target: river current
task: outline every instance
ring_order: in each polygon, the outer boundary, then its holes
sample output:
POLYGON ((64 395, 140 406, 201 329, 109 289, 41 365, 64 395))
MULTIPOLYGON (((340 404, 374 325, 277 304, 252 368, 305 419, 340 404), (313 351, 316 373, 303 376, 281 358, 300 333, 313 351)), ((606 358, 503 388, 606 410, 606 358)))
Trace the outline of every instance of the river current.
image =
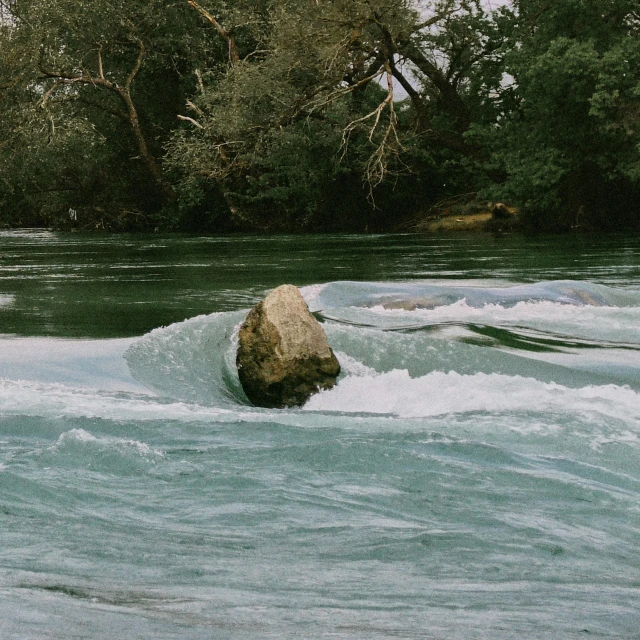
POLYGON ((491 639, 640 638, 640 238, 567 238, 371 236, 238 237, 88 236, 37 231, 0 232, 0 638, 23 640, 341 638, 491 639), (285 282, 299 286, 312 311, 321 321, 343 368, 338 384, 298 409, 268 410, 251 406, 242 393, 234 366, 237 330, 248 309, 270 289, 285 282))

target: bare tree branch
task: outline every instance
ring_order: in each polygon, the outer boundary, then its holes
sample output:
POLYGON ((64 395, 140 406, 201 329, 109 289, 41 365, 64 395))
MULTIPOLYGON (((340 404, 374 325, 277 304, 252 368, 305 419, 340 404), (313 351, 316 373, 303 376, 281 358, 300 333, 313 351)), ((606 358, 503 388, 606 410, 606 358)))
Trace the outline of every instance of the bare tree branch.
POLYGON ((177 117, 180 120, 189 122, 198 128, 202 130, 206 129, 205 128, 204 126, 191 117, 185 116, 178 114, 177 117))
POLYGON ((40 102, 40 107, 45 108, 47 103, 52 95, 58 87, 64 84, 64 80, 56 79, 52 85, 45 93, 42 98, 40 102))
POLYGON ((97 77, 84 70, 78 73, 73 73, 66 71, 52 71, 44 66, 44 48, 40 53, 39 68, 44 77, 55 79, 54 85, 45 95, 47 101, 59 86, 77 83, 106 89, 114 94, 120 99, 127 113, 122 114, 107 107, 98 107, 103 110, 126 120, 132 131, 140 157, 159 186, 170 200, 176 199, 175 193, 171 186, 165 181, 156 160, 149 149, 145 136, 141 128, 137 109, 131 95, 131 85, 142 67, 146 51, 143 41, 136 38, 138 49, 135 63, 127 76, 123 87, 105 77, 102 67, 97 77))
POLYGON ((99 76, 101 79, 105 79, 104 70, 103 71, 102 49, 102 45, 100 45, 97 51, 98 65, 99 72, 99 76))
POLYGON ((188 4, 202 15, 216 30, 221 37, 227 42, 229 51, 229 60, 232 65, 238 62, 240 58, 234 38, 221 24, 214 16, 201 6, 194 0, 187 0, 188 4))
POLYGON ((342 140, 342 157, 346 154, 350 137, 353 132, 362 125, 373 120, 367 137, 372 143, 384 111, 388 109, 388 124, 377 147, 367 161, 365 169, 365 181, 369 186, 370 199, 373 200, 373 191, 384 179, 388 172, 388 162, 390 156, 396 156, 403 147, 398 136, 398 122, 394 104, 394 96, 393 73, 389 61, 384 63, 384 74, 387 86, 387 94, 382 102, 371 112, 350 122, 343 131, 342 140))

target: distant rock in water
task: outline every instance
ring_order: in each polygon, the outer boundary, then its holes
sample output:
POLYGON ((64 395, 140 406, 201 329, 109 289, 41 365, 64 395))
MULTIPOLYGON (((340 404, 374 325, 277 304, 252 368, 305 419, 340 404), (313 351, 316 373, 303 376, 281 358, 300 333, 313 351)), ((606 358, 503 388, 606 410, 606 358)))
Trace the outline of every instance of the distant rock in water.
POLYGON ((383 308, 389 310, 395 310, 414 311, 420 309, 426 309, 430 310, 435 309, 438 305, 438 301, 432 298, 424 297, 417 297, 404 300, 400 299, 392 300, 382 304, 383 308))
MULTIPOLYGON (((608 306, 604 300, 599 295, 585 290, 575 289, 566 291, 566 298, 573 304, 589 306, 595 306, 599 307, 604 306, 608 306)), ((564 302, 562 298, 559 301, 564 302)))
POLYGON ((309 311, 306 303, 297 288, 291 285, 283 285, 274 290, 249 312, 239 332, 239 344, 236 361, 240 381, 247 396, 252 403, 258 406, 277 408, 303 405, 315 392, 333 387, 341 368, 327 341, 326 335, 320 324, 309 311))

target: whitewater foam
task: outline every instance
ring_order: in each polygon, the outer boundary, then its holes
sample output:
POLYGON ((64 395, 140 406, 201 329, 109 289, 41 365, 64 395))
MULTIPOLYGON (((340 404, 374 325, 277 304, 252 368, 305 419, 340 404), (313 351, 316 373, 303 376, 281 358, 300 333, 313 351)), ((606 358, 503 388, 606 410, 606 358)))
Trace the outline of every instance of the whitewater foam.
POLYGON ((355 413, 389 414, 405 418, 417 418, 459 413, 480 412, 500 413, 511 412, 580 414, 594 420, 604 417, 632 423, 636 429, 640 429, 640 394, 626 387, 612 385, 572 388, 554 383, 545 383, 535 379, 518 376, 479 373, 472 375, 464 375, 454 372, 435 372, 413 379, 406 370, 394 370, 371 376, 352 376, 344 378, 333 389, 321 392, 310 399, 303 409, 355 413))
POLYGON ((342 375, 361 377, 372 377, 376 375, 375 369, 364 364, 355 358, 343 352, 335 351, 335 355, 339 361, 341 368, 342 375))
POLYGON ((80 417, 113 420, 128 420, 151 421, 159 420, 206 421, 233 413, 229 410, 215 407, 205 407, 195 404, 165 401, 154 397, 123 393, 113 394, 92 390, 70 387, 60 384, 48 384, 23 381, 0 380, 0 412, 4 415, 24 415, 54 418, 69 418, 80 417))
POLYGON ((470 305, 465 298, 449 305, 445 305, 430 309, 417 308, 411 311, 400 309, 389 309, 377 304, 369 310, 384 320, 396 319, 401 325, 460 323, 467 323, 508 326, 510 325, 525 326, 542 330, 557 331, 560 326, 564 334, 598 340, 620 339, 630 342, 640 340, 640 307, 581 306, 549 301, 521 301, 512 306, 489 303, 478 307, 470 305))
POLYGON ((133 454, 145 458, 164 458, 165 454, 161 450, 153 448, 146 443, 130 439, 104 437, 100 438, 81 428, 75 428, 61 434, 55 444, 50 447, 50 451, 56 452, 71 448, 72 449, 78 446, 86 446, 103 450, 115 451, 124 454, 133 454))

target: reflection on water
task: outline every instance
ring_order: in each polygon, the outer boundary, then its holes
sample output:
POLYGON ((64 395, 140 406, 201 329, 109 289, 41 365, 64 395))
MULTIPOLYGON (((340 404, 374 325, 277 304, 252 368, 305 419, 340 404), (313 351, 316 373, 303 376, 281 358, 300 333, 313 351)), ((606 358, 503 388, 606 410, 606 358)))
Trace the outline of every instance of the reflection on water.
POLYGON ((342 280, 367 281, 397 281, 421 279, 452 279, 533 282, 553 279, 584 280, 625 287, 640 274, 640 239, 580 237, 524 238, 517 236, 464 236, 431 238, 417 235, 287 236, 236 236, 217 238, 170 236, 56 234, 43 231, 0 232, 0 332, 17 334, 86 337, 131 337, 203 313, 234 310, 251 306, 266 290, 286 282, 299 286, 342 280))

